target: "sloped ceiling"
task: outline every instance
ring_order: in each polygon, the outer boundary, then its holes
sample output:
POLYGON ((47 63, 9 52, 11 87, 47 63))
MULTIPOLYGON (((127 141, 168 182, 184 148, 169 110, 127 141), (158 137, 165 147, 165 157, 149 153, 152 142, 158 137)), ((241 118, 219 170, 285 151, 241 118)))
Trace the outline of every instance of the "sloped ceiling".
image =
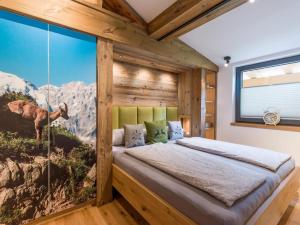
POLYGON ((167 8, 173 4, 177 0, 126 0, 135 11, 148 23, 149 22, 157 16, 167 8))
MULTIPOLYGON (((228 55, 232 57, 232 63, 243 61, 300 48, 300 0, 256 0, 255 3, 247 3, 227 13, 192 31, 180 37, 180 39, 218 65, 222 65, 224 62, 223 57, 228 55)), ((174 0, 153 0, 149 1, 139 0, 126 0, 146 22, 149 22, 172 4, 176 1, 174 0)))
POLYGON ((231 56, 233 63, 251 59, 294 49, 300 48, 300 15, 299 11, 300 7, 300 0, 256 0, 254 4, 248 3, 243 5, 184 35, 180 39, 193 48, 204 55, 215 63, 220 65, 224 63, 223 57, 227 55, 231 56))

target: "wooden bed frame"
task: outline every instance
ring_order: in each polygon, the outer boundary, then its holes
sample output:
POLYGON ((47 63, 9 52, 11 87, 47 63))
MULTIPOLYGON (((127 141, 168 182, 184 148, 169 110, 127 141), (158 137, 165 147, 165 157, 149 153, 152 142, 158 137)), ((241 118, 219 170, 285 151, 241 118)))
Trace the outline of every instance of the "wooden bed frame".
MULTIPOLYGON (((113 163, 113 179, 112 177, 113 186, 144 218, 150 225, 196 225, 196 223, 187 217, 157 195, 148 189, 142 184, 119 167, 113 163)), ((275 191, 263 204, 250 219, 245 225, 277 225, 290 203, 296 195, 297 191, 300 186, 300 167, 297 167, 280 185, 275 191)))

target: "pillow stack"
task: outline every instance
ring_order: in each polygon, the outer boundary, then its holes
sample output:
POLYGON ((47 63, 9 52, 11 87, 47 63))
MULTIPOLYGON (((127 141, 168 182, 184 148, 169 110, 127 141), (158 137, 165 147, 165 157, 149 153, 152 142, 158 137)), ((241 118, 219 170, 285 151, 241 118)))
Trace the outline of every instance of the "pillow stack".
POLYGON ((168 135, 171 140, 175 140, 180 139, 184 137, 184 132, 180 121, 168 121, 168 125, 167 127, 165 119, 160 121, 150 122, 144 121, 145 127, 143 124, 131 125, 128 124, 124 125, 124 129, 113 129, 113 145, 118 146, 125 145, 126 148, 141 146, 145 145, 146 139, 149 144, 160 143, 168 143, 168 135))

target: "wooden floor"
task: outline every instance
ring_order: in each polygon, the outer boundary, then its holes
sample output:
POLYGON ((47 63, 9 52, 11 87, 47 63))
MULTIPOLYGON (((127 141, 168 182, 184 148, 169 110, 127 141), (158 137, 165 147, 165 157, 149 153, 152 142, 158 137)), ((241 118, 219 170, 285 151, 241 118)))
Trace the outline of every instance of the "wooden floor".
POLYGON ((113 201, 113 202, 101 207, 89 206, 83 208, 67 215, 54 220, 46 221, 38 224, 41 225, 139 225, 127 212, 118 202, 117 200, 113 201))
MULTIPOLYGON (((101 207, 87 206, 81 209, 75 211, 65 216, 40 223, 37 225, 143 225, 147 224, 143 219, 133 213, 131 208, 125 203, 123 199, 119 198, 108 204, 101 207)), ((282 219, 278 225, 300 225, 300 200, 298 196, 291 204, 282 219)), ((300 196, 300 189, 298 193, 300 196)))

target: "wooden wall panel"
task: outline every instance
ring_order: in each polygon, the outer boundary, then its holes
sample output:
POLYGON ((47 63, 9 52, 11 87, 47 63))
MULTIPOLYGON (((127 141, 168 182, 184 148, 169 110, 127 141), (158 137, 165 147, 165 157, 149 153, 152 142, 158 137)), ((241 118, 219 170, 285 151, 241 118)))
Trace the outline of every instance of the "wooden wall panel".
POLYGON ((178 94, 177 96, 178 82, 178 75, 168 72, 153 69, 141 66, 130 64, 122 62, 114 62, 113 71, 113 105, 129 105, 152 106, 177 106, 177 102, 178 94))
POLYGON ((110 41, 102 39, 98 39, 97 44, 97 69, 98 73, 97 86, 97 104, 97 126, 97 194, 97 204, 100 205, 104 204, 112 200, 112 97, 113 75, 112 77, 113 69, 113 45, 110 41))

